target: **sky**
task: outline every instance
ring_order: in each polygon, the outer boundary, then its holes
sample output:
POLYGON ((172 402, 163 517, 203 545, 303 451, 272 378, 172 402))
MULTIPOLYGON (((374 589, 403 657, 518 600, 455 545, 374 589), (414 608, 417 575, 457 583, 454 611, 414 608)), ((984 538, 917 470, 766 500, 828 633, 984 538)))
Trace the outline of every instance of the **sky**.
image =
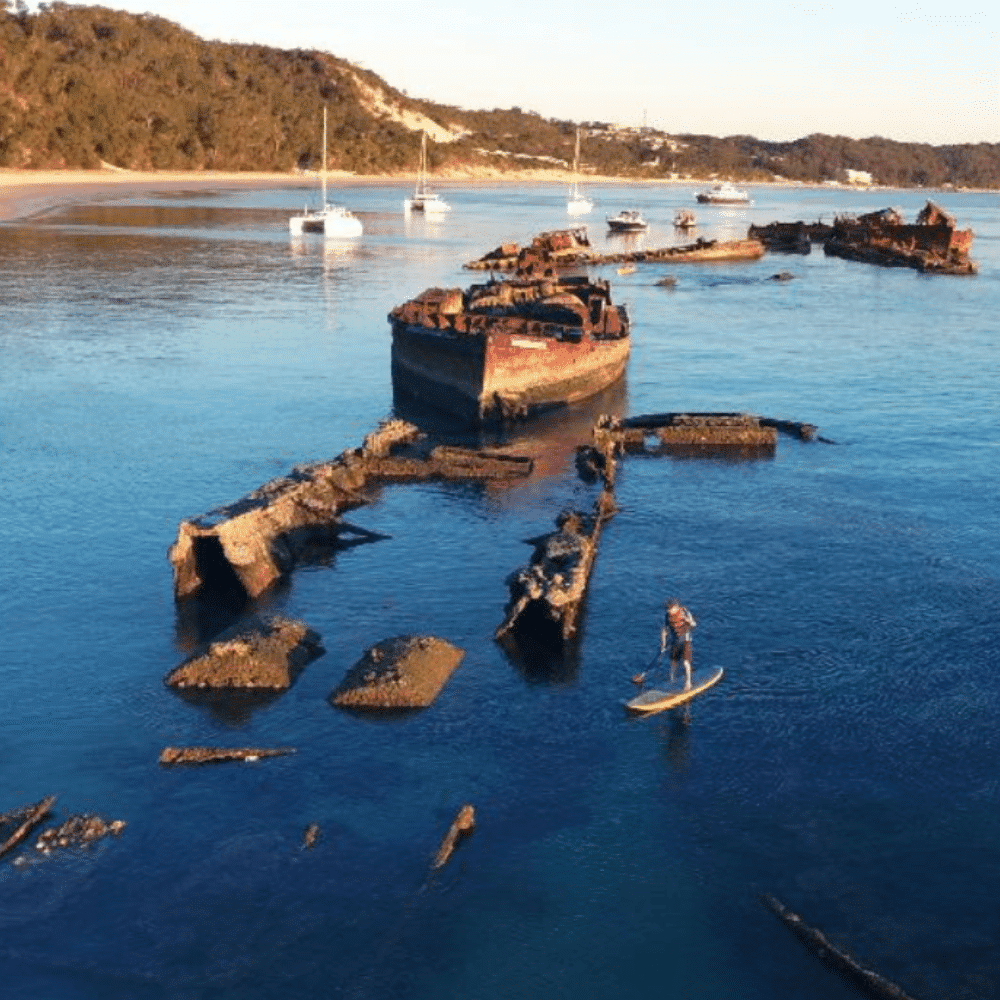
POLYGON ((1000 6, 993 0, 933 2, 725 0, 631 0, 621 9, 613 2, 532 0, 428 0, 421 4, 399 0, 286 0, 264 3, 253 0, 106 0, 104 7, 160 15, 208 39, 323 50, 372 71, 409 96, 469 109, 520 108, 550 118, 654 127, 670 134, 747 135, 770 141, 790 141, 814 133, 861 138, 873 136, 934 145, 1000 141, 1000 6))

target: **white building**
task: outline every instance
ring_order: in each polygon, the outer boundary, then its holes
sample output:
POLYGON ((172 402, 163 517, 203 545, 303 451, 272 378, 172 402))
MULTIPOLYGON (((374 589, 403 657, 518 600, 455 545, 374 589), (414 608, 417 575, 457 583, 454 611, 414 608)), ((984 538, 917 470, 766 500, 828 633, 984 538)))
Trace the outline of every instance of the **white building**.
POLYGON ((870 172, 850 169, 844 169, 842 173, 842 180, 848 184, 863 186, 871 186, 873 182, 872 176, 870 172))

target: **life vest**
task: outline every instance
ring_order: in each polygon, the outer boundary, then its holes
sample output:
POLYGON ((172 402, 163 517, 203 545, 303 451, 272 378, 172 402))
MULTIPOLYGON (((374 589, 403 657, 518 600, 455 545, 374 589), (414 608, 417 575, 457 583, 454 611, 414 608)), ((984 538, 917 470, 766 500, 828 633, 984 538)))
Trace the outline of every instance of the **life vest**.
POLYGON ((667 616, 670 627, 676 635, 680 635, 686 632, 696 624, 689 611, 681 605, 676 605, 667 609, 667 616))

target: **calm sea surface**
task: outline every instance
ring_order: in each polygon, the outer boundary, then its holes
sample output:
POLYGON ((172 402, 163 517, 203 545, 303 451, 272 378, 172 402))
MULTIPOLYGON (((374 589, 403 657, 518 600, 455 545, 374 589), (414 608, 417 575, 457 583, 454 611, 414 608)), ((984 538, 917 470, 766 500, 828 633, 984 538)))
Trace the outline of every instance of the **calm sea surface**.
MULTIPOLYGON (((627 383, 599 403, 517 433, 540 463, 532 479, 507 489, 448 484, 388 488, 349 519, 391 539, 339 553, 329 564, 299 571, 257 610, 300 617, 322 634, 326 651, 281 698, 235 715, 186 703, 162 684, 199 636, 174 604, 167 552, 181 520, 231 502, 301 462, 334 458, 394 413, 387 311, 426 287, 482 281, 461 264, 499 245, 567 224, 562 188, 444 189, 455 210, 438 224, 402 216, 403 187, 355 187, 335 192, 364 218, 365 236, 351 245, 288 239, 287 219, 309 192, 180 193, 69 207, 0 228, 0 813, 57 793, 57 818, 88 812, 129 823, 120 839, 0 869, 0 983, 10 1000, 274 1000, 309 996, 422 1000, 630 998, 833 1000, 855 996, 762 906, 768 892, 916 998, 1000 999, 1000 736, 1000 502, 1000 200, 992 194, 934 194, 975 236, 976 278, 928 277, 813 255, 728 265, 651 266, 624 277, 603 268, 635 320, 627 383), (783 438, 769 460, 626 458, 592 578, 580 656, 557 672, 524 671, 492 641, 508 595, 504 582, 563 508, 590 509, 596 492, 576 477, 572 451, 601 409, 633 414, 678 410, 735 410, 814 423, 834 445, 783 438), (441 635, 468 653, 432 708, 401 720, 378 722, 333 710, 326 697, 368 645, 408 631, 441 635), (629 721, 620 704, 657 648, 660 607, 677 594, 697 616, 695 662, 725 666, 724 682, 683 713, 629 721), (166 744, 295 746, 292 757, 200 769, 160 769, 156 758, 166 744), (474 804, 479 828, 433 881, 429 862, 459 805, 474 804), (303 851, 301 832, 314 821, 323 831, 315 849, 303 851)), ((756 190, 753 208, 697 207, 703 237, 741 237, 750 222, 823 218, 895 205, 911 220, 925 201, 918 193, 756 190)), ((603 216, 638 207, 652 223, 645 245, 675 243, 674 210, 694 206, 693 188, 596 187, 591 239, 605 246, 603 216)))

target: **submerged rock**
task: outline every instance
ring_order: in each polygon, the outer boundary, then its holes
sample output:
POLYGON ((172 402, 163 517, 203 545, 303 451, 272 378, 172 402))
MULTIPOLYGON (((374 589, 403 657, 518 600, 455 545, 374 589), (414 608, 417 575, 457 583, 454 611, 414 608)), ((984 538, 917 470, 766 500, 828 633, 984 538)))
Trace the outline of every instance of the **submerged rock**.
POLYGON ((431 704, 464 657, 466 652, 442 639, 430 636, 405 635, 387 639, 369 648, 351 668, 330 696, 331 703, 337 707, 372 709, 405 709, 422 708, 431 704))
POLYGON ((46 854, 56 849, 77 846, 85 847, 106 836, 119 836, 126 825, 125 821, 119 820, 108 822, 96 815, 78 815, 69 818, 59 826, 42 831, 35 845, 37 850, 46 854))
POLYGON ((302 622, 278 618, 267 621, 254 618, 236 627, 208 646, 205 651, 188 659, 167 676, 164 683, 177 689, 286 690, 306 665, 325 652, 319 635, 302 622))

